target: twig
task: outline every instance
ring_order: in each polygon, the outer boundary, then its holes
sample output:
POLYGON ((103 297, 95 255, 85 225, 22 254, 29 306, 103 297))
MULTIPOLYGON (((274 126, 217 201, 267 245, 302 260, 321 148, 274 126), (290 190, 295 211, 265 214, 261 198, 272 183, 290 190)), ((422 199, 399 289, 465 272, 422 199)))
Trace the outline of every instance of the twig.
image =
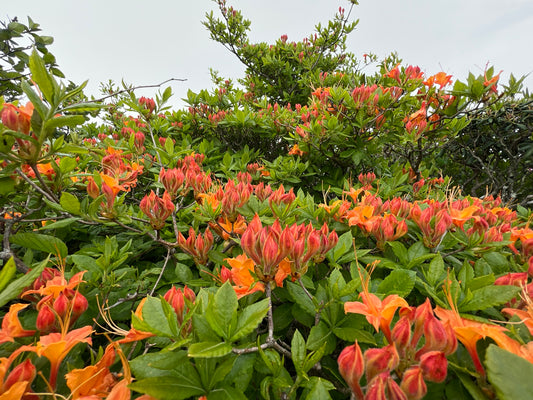
POLYGON ((164 263, 161 269, 161 271, 150 293, 148 294, 152 297, 160 281, 165 270, 171 255, 173 249, 169 248, 167 250, 167 255, 166 255, 164 263))
POLYGON ((20 176, 27 182, 37 191, 47 198, 49 200, 54 203, 58 203, 58 201, 44 190, 32 181, 21 169, 16 167, 15 172, 20 176))
POLYGON ((117 92, 112 93, 99 99, 96 99, 92 101, 95 102, 100 102, 108 98, 116 96, 126 92, 130 92, 139 89, 152 88, 156 88, 161 86, 169 82, 174 81, 187 81, 187 79, 175 78, 171 78, 167 80, 158 84, 152 85, 143 85, 124 89, 117 92))

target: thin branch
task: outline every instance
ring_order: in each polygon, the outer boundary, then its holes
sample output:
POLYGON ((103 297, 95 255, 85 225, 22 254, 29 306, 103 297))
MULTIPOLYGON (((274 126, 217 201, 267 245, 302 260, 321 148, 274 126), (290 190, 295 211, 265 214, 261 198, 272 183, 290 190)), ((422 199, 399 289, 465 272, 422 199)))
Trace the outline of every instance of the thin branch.
POLYGON ((152 85, 142 85, 124 89, 117 92, 112 93, 99 99, 96 99, 92 101, 95 102, 100 102, 108 98, 120 95, 120 94, 137 90, 138 89, 152 88, 156 88, 160 87, 165 84, 172 81, 187 81, 187 79, 175 78, 171 78, 167 80, 158 84, 152 85))
POLYGON ((160 281, 165 270, 171 255, 173 249, 169 248, 167 250, 167 255, 166 255, 164 263, 161 269, 161 271, 150 293, 148 294, 152 297, 160 281))
POLYGON ((47 198, 49 200, 54 203, 58 203, 57 199, 56 199, 49 194, 31 180, 21 169, 16 167, 15 172, 20 176, 27 182, 37 191, 47 198))

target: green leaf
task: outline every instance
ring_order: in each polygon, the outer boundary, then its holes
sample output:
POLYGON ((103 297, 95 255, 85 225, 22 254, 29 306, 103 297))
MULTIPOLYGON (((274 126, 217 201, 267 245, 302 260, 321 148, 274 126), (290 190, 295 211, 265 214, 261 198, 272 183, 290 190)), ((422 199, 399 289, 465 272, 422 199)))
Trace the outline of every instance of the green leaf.
POLYGON ((500 305, 508 302, 517 296, 521 289, 519 287, 507 285, 490 285, 477 290, 472 291, 472 299, 466 303, 459 305, 459 311, 464 312, 468 312, 487 309, 486 308, 500 305))
POLYGON ((388 242, 388 244, 392 249, 394 253, 398 258, 401 264, 405 266, 407 266, 409 262, 408 252, 406 248, 403 244, 403 243, 396 241, 392 241, 394 242, 388 242))
POLYGON ((159 336, 174 338, 177 334, 177 315, 173 312, 170 314, 163 304, 165 301, 155 297, 147 296, 147 297, 142 310, 143 322, 150 327, 149 331, 159 336))
POLYGON ((139 380, 134 382, 129 385, 129 388, 140 393, 147 394, 160 400, 180 400, 189 398, 193 396, 200 396, 206 393, 202 387, 200 382, 195 381, 185 374, 179 376, 179 378, 172 376, 167 376, 153 377, 139 380))
POLYGON ((493 385, 500 400, 533 399, 533 381, 531 378, 533 375, 533 364, 523 358, 498 347, 495 345, 489 345, 486 354, 485 361, 487 369, 487 375, 489 382, 493 385))
POLYGON ((291 343, 291 347, 292 361, 299 375, 303 370, 303 365, 305 360, 306 354, 306 344, 304 339, 300 332, 296 330, 293 336, 291 343))
POLYGON ((309 392, 305 398, 305 400, 323 400, 332 399, 328 391, 335 390, 335 386, 329 381, 322 378, 312 376, 306 386, 309 390, 309 392))
POLYGON ((15 275, 16 271, 16 265, 13 257, 11 257, 3 266, 1 271, 0 272, 0 293, 6 287, 15 275))
POLYGON ((414 287, 416 280, 416 273, 415 271, 400 269, 396 269, 391 272, 379 285, 376 292, 388 295, 392 294, 396 294, 401 297, 405 297, 411 292, 414 287))
POLYGON ((353 238, 350 230, 340 236, 337 244, 332 252, 333 261, 336 262, 346 253, 353 250, 353 238))
POLYGON ((42 262, 36 267, 32 268, 28 273, 13 281, 6 287, 4 288, 0 294, 0 307, 2 307, 10 301, 18 297, 24 289, 30 285, 41 274, 48 262, 48 258, 42 262))
POLYGON ((429 264, 429 268, 425 272, 425 277, 428 283, 434 287, 440 282, 441 278, 445 273, 444 261, 442 257, 439 252, 429 264))
POLYGON ((55 90, 55 83, 52 77, 46 69, 43 59, 39 55, 35 48, 34 48, 30 56, 29 65, 30 70, 32 74, 32 80, 37 84, 45 99, 51 104, 53 103, 54 94, 55 90))
POLYGON ((10 237, 10 241, 25 248, 29 248, 62 257, 67 257, 68 251, 66 244, 58 238, 51 236, 42 234, 38 234, 30 232, 22 232, 10 237))
POLYGON ((232 352, 232 348, 231 344, 223 342, 198 342, 190 345, 188 351, 189 357, 202 358, 222 357, 232 352))
POLYGON ((79 218, 71 217, 73 218, 68 218, 57 221, 56 222, 48 223, 37 230, 46 230, 62 228, 68 226, 77 221, 81 219, 79 218))
POLYGON ((72 194, 67 192, 63 192, 60 199, 60 204, 65 210, 66 211, 72 214, 79 215, 81 211, 80 210, 80 203, 76 196, 72 194))
POLYGON ((56 128, 61 127, 75 127, 84 123, 86 119, 83 115, 64 115, 62 116, 58 116, 53 118, 46 121, 44 127, 48 132, 52 131, 56 128))
POLYGON ((316 350, 320 348, 323 344, 327 343, 328 339, 333 335, 333 332, 325 322, 321 321, 318 324, 312 327, 307 340, 307 348, 310 350, 316 350))
POLYGON ((256 329, 259 324, 264 318, 267 314, 269 307, 268 299, 264 299, 247 307, 239 315, 237 325, 235 332, 229 341, 234 342, 244 337, 256 329))
POLYGON ((15 185, 16 181, 9 177, 4 177, 6 178, 0 178, 0 195, 4 195, 4 196, 14 192, 15 190, 15 185))
POLYGON ((24 92, 28 97, 28 98, 33 105, 39 116, 44 120, 48 113, 48 108, 43 102, 37 93, 36 93, 28 82, 24 80, 21 83, 21 87, 24 92))
POLYGON ((287 289, 293 301, 297 303, 301 308, 303 310, 309 315, 313 317, 315 316, 315 306, 312 301, 300 286, 294 283, 287 281, 287 289))
POLYGON ((356 341, 363 343, 367 343, 375 345, 376 343, 374 336, 370 332, 359 329, 352 327, 347 326, 345 327, 337 327, 333 328, 333 333, 339 338, 345 341, 352 342, 356 341))
POLYGON ((211 301, 209 306, 206 311, 205 316, 209 324, 214 331, 226 340, 232 337, 236 326, 238 302, 237 296, 232 286, 227 282, 219 288, 211 301))
POLYGON ((247 400, 248 398, 240 391, 228 385, 224 385, 224 386, 211 390, 207 396, 208 400, 247 400))
POLYGON ((130 366, 137 380, 157 376, 175 376, 176 372, 186 374, 187 374, 193 378, 197 377, 197 382, 200 382, 197 371, 191 364, 188 358, 186 351, 179 351, 175 352, 166 352, 148 353, 140 356, 130 361, 130 366))

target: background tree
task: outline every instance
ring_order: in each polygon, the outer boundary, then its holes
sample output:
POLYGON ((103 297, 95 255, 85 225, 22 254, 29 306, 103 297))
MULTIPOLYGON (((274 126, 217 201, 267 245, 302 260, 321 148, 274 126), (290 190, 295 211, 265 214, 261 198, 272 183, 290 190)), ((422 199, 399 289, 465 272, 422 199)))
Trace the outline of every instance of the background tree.
POLYGON ((39 51, 45 64, 53 74, 58 77, 64 77, 63 73, 58 69, 54 55, 50 52, 48 48, 53 42, 53 38, 50 36, 39 35, 40 30, 39 25, 29 17, 27 25, 22 24, 16 17, 7 21, 0 22, 1 27, 0 32, 0 96, 3 96, 6 101, 11 101, 22 95, 22 90, 20 87, 21 79, 29 77, 29 51, 33 46, 39 51))

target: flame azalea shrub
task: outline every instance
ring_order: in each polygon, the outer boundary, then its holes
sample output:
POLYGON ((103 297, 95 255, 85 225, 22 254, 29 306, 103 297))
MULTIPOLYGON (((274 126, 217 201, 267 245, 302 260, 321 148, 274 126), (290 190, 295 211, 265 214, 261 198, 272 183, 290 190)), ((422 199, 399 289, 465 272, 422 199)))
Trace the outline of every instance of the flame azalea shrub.
POLYGON ((246 24, 238 12, 220 2, 224 21, 208 18, 208 27, 222 33, 242 28, 241 43, 233 49, 249 63, 244 92, 223 81, 214 93, 189 94, 190 108, 171 112, 165 105, 171 93, 169 88, 151 98, 137 98, 133 88, 106 87, 106 99, 94 102, 71 102, 82 95, 83 85, 69 90, 52 76, 36 52, 29 56, 31 79, 20 84, 30 103, 2 103, 0 213, 2 240, 0 283, 0 398, 27 399, 50 396, 78 399, 247 399, 313 399, 530 398, 532 365, 533 234, 530 210, 511 207, 498 196, 467 196, 430 168, 426 162, 436 146, 454 137, 478 106, 488 110, 497 103, 498 76, 487 75, 463 85, 443 72, 428 76, 415 66, 404 67, 389 58, 374 77, 363 78, 337 55, 332 38, 341 38, 350 28, 343 10, 333 22, 306 41, 292 44, 283 36, 273 48, 245 43, 246 24), (290 74, 293 93, 266 85, 271 76, 290 74), (85 123, 86 113, 101 110, 102 124, 85 123), (275 54, 276 71, 257 63, 275 54), (290 62, 282 63, 285 54, 294 54, 290 62))

